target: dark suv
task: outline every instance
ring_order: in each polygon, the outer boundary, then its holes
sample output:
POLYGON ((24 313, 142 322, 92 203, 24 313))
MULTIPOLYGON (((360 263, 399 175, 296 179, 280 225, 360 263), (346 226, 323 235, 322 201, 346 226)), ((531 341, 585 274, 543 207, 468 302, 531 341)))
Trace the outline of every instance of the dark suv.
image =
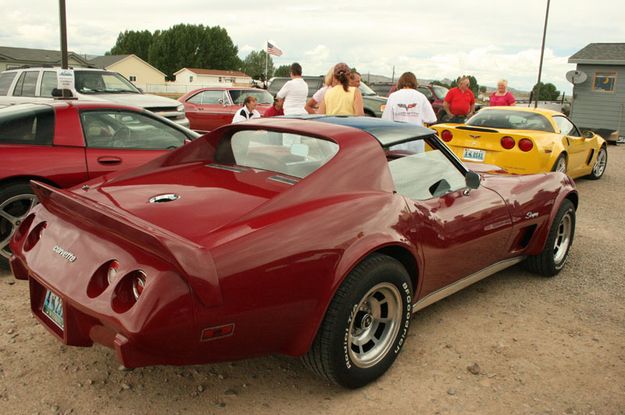
MULTIPOLYGON (((381 117, 387 99, 378 95, 361 80, 360 88, 363 98, 364 113, 368 116, 381 117)), ((318 90, 322 87, 324 78, 321 76, 303 76, 302 78, 305 80, 309 87, 308 96, 310 98, 318 90)), ((267 90, 274 96, 291 77, 273 77, 269 81, 267 90)))

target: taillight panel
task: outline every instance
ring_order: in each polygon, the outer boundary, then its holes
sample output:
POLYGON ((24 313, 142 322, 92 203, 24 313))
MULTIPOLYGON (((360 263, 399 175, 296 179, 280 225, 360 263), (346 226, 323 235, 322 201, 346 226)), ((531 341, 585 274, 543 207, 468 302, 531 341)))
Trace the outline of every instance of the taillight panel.
POLYGON ((451 141, 453 137, 453 133, 451 131, 447 130, 443 130, 441 134, 441 139, 446 142, 450 142, 451 141))
POLYGON ((521 151, 527 152, 532 150, 533 146, 534 146, 532 141, 530 139, 526 138, 521 138, 523 139, 519 140, 518 146, 521 151))
POLYGON ((500 139, 500 143, 503 148, 508 150, 513 149, 516 144, 515 140, 511 137, 509 136, 505 136, 500 139))

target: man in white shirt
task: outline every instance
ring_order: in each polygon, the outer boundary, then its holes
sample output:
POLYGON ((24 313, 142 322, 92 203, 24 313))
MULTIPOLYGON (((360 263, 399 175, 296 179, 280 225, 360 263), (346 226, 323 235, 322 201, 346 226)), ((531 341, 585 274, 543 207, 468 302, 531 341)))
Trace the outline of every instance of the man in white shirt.
POLYGON ((296 115, 307 114, 305 107, 308 94, 308 86, 302 77, 302 66, 298 63, 293 63, 290 68, 290 72, 291 80, 285 83, 285 84, 276 95, 277 98, 284 100, 284 104, 283 107, 285 115, 296 115))
MULTIPOLYGON (((398 89, 389 96, 382 117, 384 119, 414 124, 422 126, 425 124, 435 123, 437 119, 431 104, 424 94, 416 90, 417 82, 415 75, 410 72, 406 72, 398 79, 398 89)), ((424 152, 424 145, 422 140, 405 143, 394 146, 390 149, 399 149, 420 152, 424 152)))
POLYGON ((253 96, 247 96, 244 101, 244 106, 239 110, 235 114, 232 120, 233 124, 239 122, 261 117, 260 113, 255 109, 257 105, 257 99, 253 96))

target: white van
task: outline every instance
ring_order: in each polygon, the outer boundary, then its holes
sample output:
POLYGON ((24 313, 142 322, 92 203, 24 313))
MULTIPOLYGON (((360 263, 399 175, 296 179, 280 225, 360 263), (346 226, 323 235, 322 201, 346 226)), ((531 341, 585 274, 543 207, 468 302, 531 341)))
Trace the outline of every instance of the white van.
MULTIPOLYGON (((144 93, 118 73, 99 69, 77 68, 73 70, 74 76, 74 86, 71 90, 73 97, 80 100, 113 102, 118 104, 141 107, 186 127, 190 126, 189 121, 185 116, 183 104, 173 99, 144 93)), ((7 70, 0 74, 0 107, 19 103, 48 102, 52 101, 59 91, 54 91, 58 86, 57 75, 60 68, 33 67, 7 70)))

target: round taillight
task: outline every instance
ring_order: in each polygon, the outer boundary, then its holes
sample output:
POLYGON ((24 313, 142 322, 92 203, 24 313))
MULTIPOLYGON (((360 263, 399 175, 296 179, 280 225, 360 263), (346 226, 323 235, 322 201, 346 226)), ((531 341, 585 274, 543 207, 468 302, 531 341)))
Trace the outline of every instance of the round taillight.
POLYGON ((531 151, 533 147, 533 143, 530 139, 526 138, 524 138, 520 140, 518 144, 519 149, 525 152, 531 151))
POLYGON ((35 215, 31 213, 20 223, 15 232, 14 237, 15 241, 22 239, 31 225, 34 219, 35 215))
POLYGON ((115 260, 111 261, 108 267, 107 274, 107 281, 109 285, 113 283, 115 280, 117 276, 120 266, 119 262, 115 260))
POLYGON ((500 139, 501 146, 505 149, 511 149, 515 146, 515 142, 513 138, 509 136, 505 136, 500 139))
POLYGON ((452 140, 453 136, 452 132, 448 130, 443 130, 441 134, 442 141, 449 142, 452 140))
POLYGON ((136 299, 137 301, 139 297, 142 293, 144 289, 146 280, 146 276, 144 272, 142 271, 136 271, 133 276, 132 285, 132 290, 135 301, 136 299))
POLYGON ((24 251, 30 251, 40 239, 43 231, 47 227, 47 223, 44 221, 35 226, 31 232, 27 235, 26 241, 23 247, 24 251))

